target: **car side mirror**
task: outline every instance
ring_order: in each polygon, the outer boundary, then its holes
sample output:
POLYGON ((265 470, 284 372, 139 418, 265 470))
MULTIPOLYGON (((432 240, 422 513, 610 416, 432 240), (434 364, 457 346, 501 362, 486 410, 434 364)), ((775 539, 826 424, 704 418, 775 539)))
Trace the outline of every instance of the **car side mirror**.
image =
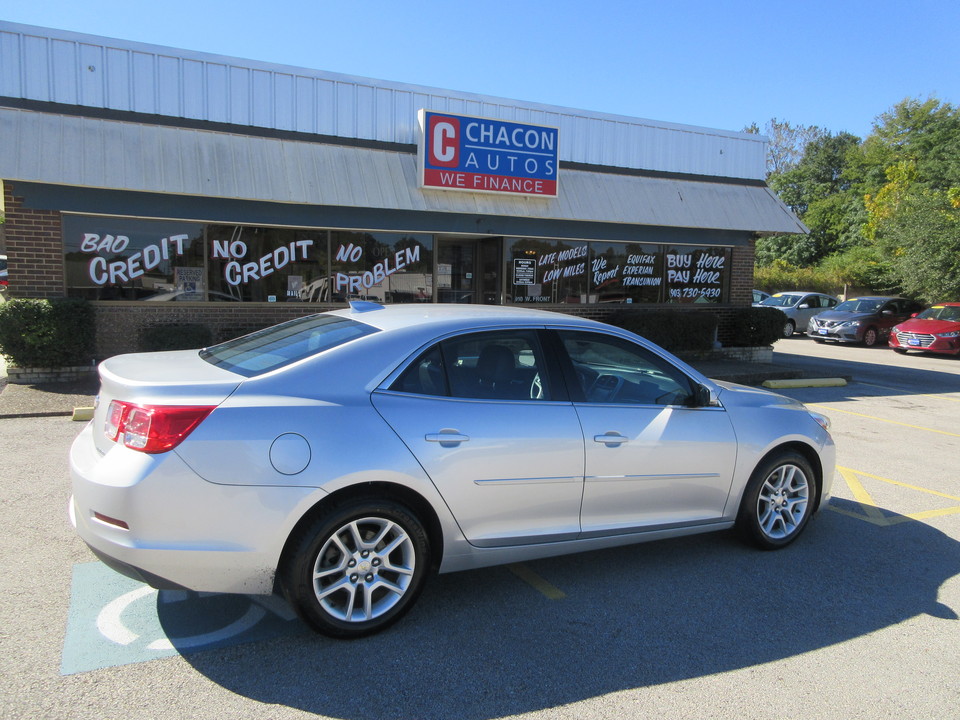
POLYGON ((690 399, 690 407, 709 407, 716 404, 714 400, 713 395, 710 388, 702 384, 697 384, 690 399))
POLYGON ((798 306, 798 309, 809 309, 810 305, 806 303, 805 303, 798 306))
POLYGON ((881 314, 886 316, 893 315, 893 311, 889 309, 881 310, 881 314))

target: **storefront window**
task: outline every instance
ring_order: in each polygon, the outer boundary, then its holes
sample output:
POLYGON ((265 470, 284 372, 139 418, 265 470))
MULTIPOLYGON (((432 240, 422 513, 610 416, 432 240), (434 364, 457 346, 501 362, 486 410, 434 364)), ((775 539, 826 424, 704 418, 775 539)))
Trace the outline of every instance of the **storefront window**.
POLYGON ((506 253, 508 286, 506 294, 508 302, 516 304, 529 303, 578 303, 587 302, 587 283, 588 245, 584 242, 537 239, 508 239, 506 253))
POLYGON ((188 222, 67 215, 63 216, 65 270, 69 296, 100 300, 293 302, 344 303, 350 300, 367 300, 386 304, 421 302, 498 302, 502 294, 507 304, 622 303, 660 304, 725 303, 729 297, 732 249, 724 247, 534 238, 467 237, 395 232, 363 232, 209 224, 188 222))
POLYGON ((64 215, 63 222, 65 272, 69 296, 98 300, 140 300, 179 299, 202 300, 205 292, 204 275, 203 225, 197 223, 64 215))
POLYGON ((357 299, 386 303, 430 302, 433 297, 433 239, 431 235, 406 233, 368 232, 349 232, 337 231, 331 233, 331 263, 329 298, 320 299, 341 302, 357 299))
POLYGON ((725 301, 728 296, 730 272, 731 252, 729 248, 712 247, 666 246, 665 251, 665 281, 666 295, 663 302, 684 304, 719 303, 725 301))
POLYGON ((592 242, 590 246, 590 265, 589 269, 590 291, 590 302, 662 303, 664 250, 663 246, 631 243, 608 243, 592 242))
POLYGON ((307 230, 239 226, 209 225, 207 233, 210 300, 236 300, 258 302, 296 302, 327 301, 327 232, 322 230, 307 230))

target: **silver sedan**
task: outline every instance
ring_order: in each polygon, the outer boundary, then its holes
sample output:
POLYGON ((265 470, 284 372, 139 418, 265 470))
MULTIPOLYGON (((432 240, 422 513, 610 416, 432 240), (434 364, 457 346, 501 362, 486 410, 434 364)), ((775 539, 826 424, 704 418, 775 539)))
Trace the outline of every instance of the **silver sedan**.
POLYGON ((731 528, 760 548, 775 549, 791 544, 830 495, 836 455, 827 420, 797 402, 770 392, 711 381, 658 347, 626 331, 590 320, 535 310, 475 306, 355 304, 349 309, 305 317, 206 349, 116 356, 100 364, 101 390, 95 417, 73 443, 71 518, 81 538, 110 567, 160 588, 262 594, 281 592, 307 624, 330 637, 357 637, 384 629, 411 608, 431 571, 447 572, 731 528))

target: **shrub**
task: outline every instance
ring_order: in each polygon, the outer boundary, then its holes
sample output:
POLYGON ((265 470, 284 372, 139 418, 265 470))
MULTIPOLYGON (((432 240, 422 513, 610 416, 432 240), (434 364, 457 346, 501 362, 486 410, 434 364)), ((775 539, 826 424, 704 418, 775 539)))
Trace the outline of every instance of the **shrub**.
POLYGON ((51 368, 85 365, 92 363, 95 352, 95 317, 92 305, 86 300, 69 298, 47 299, 12 299, 0 305, 0 350, 15 366, 51 368))
POLYGON ((139 346, 142 351, 158 351, 192 349, 206 347, 212 343, 212 332, 206 325, 194 323, 167 323, 143 327, 140 331, 139 346))
POLYGON ((750 347, 770 345, 782 337, 783 329, 787 319, 786 315, 779 309, 766 307, 747 307, 734 310, 731 316, 731 326, 733 330, 726 344, 730 346, 741 347, 750 347))
POLYGON ((667 310, 629 311, 624 310, 613 314, 605 321, 640 335, 672 353, 683 352, 709 352, 713 347, 718 322, 716 316, 711 313, 667 310))

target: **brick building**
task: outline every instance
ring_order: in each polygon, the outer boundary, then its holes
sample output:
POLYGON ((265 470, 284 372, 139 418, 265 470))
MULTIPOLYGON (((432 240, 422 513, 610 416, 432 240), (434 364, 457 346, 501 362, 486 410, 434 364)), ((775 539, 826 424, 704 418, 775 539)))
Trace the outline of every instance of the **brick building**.
POLYGON ((806 232, 764 182, 766 142, 761 136, 631 118, 353 77, 0 22, 0 180, 3 186, 11 297, 84 297, 96 302, 100 356, 133 350, 140 328, 159 323, 200 322, 210 325, 218 339, 359 298, 381 302, 459 302, 525 304, 600 317, 615 309, 675 308, 716 314, 722 319, 733 308, 750 305, 755 241, 759 235, 806 232))

